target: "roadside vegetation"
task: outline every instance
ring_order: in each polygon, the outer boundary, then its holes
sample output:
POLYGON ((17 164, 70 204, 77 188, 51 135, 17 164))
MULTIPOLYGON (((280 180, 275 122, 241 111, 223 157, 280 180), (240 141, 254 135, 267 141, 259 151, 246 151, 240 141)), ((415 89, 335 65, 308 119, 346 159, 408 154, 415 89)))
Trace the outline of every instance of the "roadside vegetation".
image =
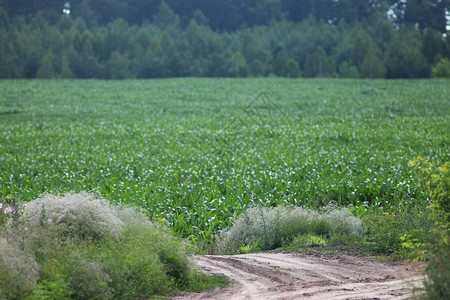
POLYGON ((290 246, 298 244, 303 244, 303 246, 313 246, 326 245, 328 241, 337 241, 343 239, 347 241, 349 239, 362 236, 364 232, 362 221, 358 218, 354 217, 347 208, 338 209, 327 205, 321 213, 312 210, 292 207, 275 207, 271 208, 259 207, 250 208, 237 218, 231 227, 222 232, 216 244, 218 253, 244 253, 253 251, 272 250, 284 246, 290 246))
POLYGON ((440 166, 434 166, 420 156, 410 161, 411 171, 417 179, 417 184, 424 189, 429 200, 427 204, 416 205, 388 214, 367 214, 361 218, 355 216, 346 208, 339 208, 329 205, 320 212, 294 207, 254 207, 247 210, 235 219, 232 226, 223 231, 218 237, 213 251, 230 254, 245 253, 272 250, 305 251, 316 250, 374 255, 410 261, 427 261, 426 272, 425 293, 418 295, 419 299, 447 299, 450 293, 450 161, 440 166))
POLYGON ((87 193, 69 194, 63 196, 45 195, 20 207, 14 198, 8 203, 3 203, 4 209, 0 214, 2 223, 0 227, 0 299, 134 299, 168 295, 181 291, 194 291, 226 285, 228 280, 219 276, 208 276, 195 269, 188 257, 189 251, 181 240, 174 237, 161 225, 150 222, 146 216, 132 208, 112 206, 105 200, 97 199, 87 193))

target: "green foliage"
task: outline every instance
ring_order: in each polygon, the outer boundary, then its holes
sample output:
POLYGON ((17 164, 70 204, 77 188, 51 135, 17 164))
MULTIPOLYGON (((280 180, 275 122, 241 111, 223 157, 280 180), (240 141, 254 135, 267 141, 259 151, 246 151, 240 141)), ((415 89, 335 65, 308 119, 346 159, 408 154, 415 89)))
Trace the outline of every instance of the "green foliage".
POLYGON ((113 79, 122 79, 129 78, 131 77, 130 66, 130 62, 126 56, 122 55, 118 52, 114 51, 111 55, 110 59, 108 61, 106 66, 108 74, 108 78, 113 79))
POLYGON ((310 77, 329 77, 333 76, 335 71, 334 68, 333 58, 328 56, 322 47, 318 47, 314 52, 306 56, 306 60, 304 70, 305 76, 310 77))
POLYGON ((65 54, 62 58, 61 65, 61 70, 60 77, 64 79, 69 79, 73 77, 72 70, 71 72, 70 67, 68 59, 66 55, 65 54))
MULTIPOLYGON (((397 16, 390 21, 397 26, 403 26, 407 24, 416 24, 420 30, 430 27, 442 33, 446 30, 445 12, 448 7, 448 0, 414 1, 397 3, 392 1, 381 0, 375 5, 369 1, 357 1, 349 0, 345 1, 323 0, 319 1, 305 0, 301 2, 294 0, 270 0, 246 1, 244 6, 242 0, 230 0, 226 1, 214 0, 185 1, 181 0, 165 0, 166 6, 177 13, 181 20, 188 20, 201 10, 204 21, 209 23, 214 31, 234 31, 245 25, 250 26, 256 26, 269 23, 274 20, 283 19, 298 22, 303 21, 312 15, 318 19, 325 20, 334 25, 340 22, 352 23, 375 17, 385 17, 388 9, 393 9, 397 16)), ((81 16, 90 24, 103 24, 118 18, 125 18, 129 23, 140 24, 151 21, 158 13, 162 0, 85 0, 71 2, 71 15, 62 17, 81 16)), ((2 6, 13 19, 19 16, 39 15, 55 22, 61 14, 65 0, 59 0, 35 2, 34 1, 4 1, 2 6)))
POLYGON ((277 55, 273 63, 273 71, 275 75, 282 77, 299 77, 301 76, 301 72, 299 68, 299 65, 296 60, 290 57, 286 51, 280 51, 277 55))
MULTIPOLYGON (((312 15, 297 22, 290 20, 281 11, 282 1, 257 1, 226 13, 222 11, 212 19, 206 13, 210 8, 198 9, 199 2, 187 4, 181 2, 174 6, 173 0, 127 5, 110 0, 106 3, 84 0, 80 5, 73 16, 62 16, 58 19, 54 14, 39 13, 33 17, 18 17, 0 28, 0 78, 90 78, 113 79, 193 76, 198 77, 257 77, 274 75, 282 77, 299 77, 302 71, 306 77, 330 77, 338 74, 342 77, 357 78, 361 77, 374 78, 420 78, 429 76, 431 67, 439 58, 449 58, 448 38, 443 38, 437 30, 428 29, 422 33, 412 26, 402 26, 398 29, 378 14, 349 24, 334 18, 327 14, 325 20, 312 15), (231 23, 243 21, 243 17, 249 18, 244 26, 232 26, 234 31, 216 30, 231 23), (110 13, 97 18, 91 8, 99 9, 104 5, 110 13), (135 24, 136 20, 146 18, 147 22, 135 24), (123 13, 129 8, 133 8, 129 15, 123 13), (274 7, 268 14, 265 7, 274 7), (143 6, 142 11, 136 12, 139 6, 143 6), (243 11, 247 12, 237 17, 243 11)), ((330 7, 338 4, 330 2, 330 7)))
POLYGON ((256 252, 261 250, 258 244, 258 241, 256 241, 249 245, 244 245, 240 247, 239 248, 239 253, 246 254, 253 252, 256 252))
POLYGON ((361 73, 362 77, 367 78, 382 78, 385 76, 386 70, 381 57, 382 55, 381 51, 375 48, 370 48, 368 52, 364 56, 361 66, 361 73))
POLYGON ((178 26, 179 22, 179 17, 173 11, 166 3, 165 1, 161 1, 161 2, 158 7, 158 11, 156 15, 154 16, 153 20, 156 25, 161 27, 162 28, 166 28, 170 26, 178 26))
POLYGON ((54 59, 53 55, 49 52, 47 52, 42 59, 38 70, 36 75, 38 79, 39 78, 50 79, 55 77, 54 63, 54 59))
MULTIPOLYGON (((118 243, 113 240, 107 242, 101 246, 99 253, 97 249, 93 249, 91 255, 98 258, 102 263, 104 269, 109 276, 111 281, 109 285, 116 298, 132 299, 149 295, 160 294, 166 294, 174 291, 175 278, 169 275, 165 270, 165 266, 157 252, 159 247, 167 247, 167 245, 161 244, 160 238, 153 240, 157 234, 147 229, 143 226, 136 228, 134 224, 130 227, 126 228, 121 237, 121 243, 118 243), (137 228, 138 232, 131 232, 137 228), (150 236, 144 235, 150 233, 150 236)), ((172 269, 169 263, 167 270, 172 269)), ((172 244, 172 248, 179 245, 172 244)))
POLYGON ((45 299, 52 300, 63 299, 67 299, 71 297, 73 293, 70 289, 68 284, 65 280, 65 276, 60 274, 54 274, 54 279, 50 280, 43 280, 36 286, 35 291, 31 296, 27 297, 27 299, 45 299))
MULTIPOLYGON (((214 233, 231 225, 233 216, 241 214, 247 208, 258 205, 267 206, 291 205, 319 209, 333 201, 344 207, 352 205, 352 212, 359 215, 393 213, 402 208, 428 201, 409 172, 408 162, 411 153, 426 155, 435 162, 444 161, 449 155, 449 118, 450 104, 447 99, 448 81, 443 79, 418 81, 294 79, 271 78, 251 79, 190 79, 106 81, 0 81, 0 159, 0 199, 14 195, 27 202, 46 192, 95 191, 110 201, 141 207, 154 219, 164 219, 172 230, 183 236, 206 242, 211 241, 214 233), (264 90, 267 97, 256 97, 264 90)), ((407 218, 410 224, 421 218, 407 218)), ((423 225, 410 225, 411 230, 423 225)))
POLYGON ((397 38, 392 39, 384 55, 385 56, 386 76, 388 78, 406 78, 425 77, 429 76, 430 71, 430 67, 427 63, 426 59, 421 52, 420 45, 420 36, 417 36, 415 29, 408 29, 408 28, 397 34, 397 38))
POLYGON ((406 234, 400 237, 402 250, 406 253, 403 256, 411 260, 416 261, 426 260, 426 244, 421 239, 414 236, 418 233, 419 236, 423 234, 423 232, 418 230, 414 232, 409 234, 406 234))
POLYGON ((4 28, 0 28, 0 78, 14 78, 21 77, 21 73, 19 61, 19 57, 15 51, 13 42, 14 40, 14 36, 4 28))
POLYGON ((432 69, 432 77, 439 77, 446 78, 450 78, 450 60, 445 58, 442 58, 432 69))
POLYGON ((9 17, 7 13, 3 7, 0 7, 0 28, 5 28, 9 26, 9 17))
POLYGON ((211 290, 220 287, 225 287, 230 284, 229 280, 226 276, 221 274, 207 275, 199 271, 195 271, 193 275, 189 279, 189 283, 185 290, 191 292, 198 292, 207 290, 211 290))
POLYGON ((131 208, 111 206, 102 200, 96 200, 89 194, 69 194, 65 196, 45 195, 25 206, 17 224, 8 224, 1 228, 0 251, 0 297, 15 299, 131 299, 170 294, 182 290, 195 290, 225 285, 226 281, 215 277, 211 278, 194 270, 187 255, 188 251, 182 242, 173 236, 164 228, 149 221, 147 217, 131 208), (73 229, 73 224, 77 224, 76 234, 68 234, 68 228, 73 229), (116 223, 121 222, 118 229, 116 223))
POLYGON ((430 232, 434 223, 430 219, 430 215, 426 208, 426 204, 411 203, 400 209, 396 209, 389 214, 383 213, 384 214, 377 213, 367 214, 362 218, 366 229, 366 246, 368 251, 376 254, 389 255, 399 258, 411 260, 419 260, 424 259, 424 245, 430 241, 430 232))
POLYGON ((441 34, 429 28, 426 31, 423 37, 423 41, 422 52, 426 58, 428 63, 432 64, 437 62, 436 58, 442 55, 445 55, 445 43, 441 36, 441 34))
POLYGON ((246 59, 243 54, 239 51, 235 53, 234 53, 232 57, 230 59, 230 66, 228 71, 230 76, 237 77, 246 77, 250 73, 249 72, 246 59))
POLYGON ((259 33, 257 30, 244 29, 242 33, 241 40, 241 51, 244 56, 246 60, 250 76, 265 76, 268 74, 272 59, 270 51, 269 45, 266 40, 260 38, 259 33))
POLYGON ((446 299, 450 293, 450 191, 450 162, 446 162, 439 167, 434 167, 430 162, 419 156, 410 162, 410 166, 414 169, 412 171, 417 176, 420 184, 425 190, 431 201, 429 208, 431 212, 431 217, 435 223, 431 233, 431 240, 427 245, 429 256, 429 263, 426 270, 428 277, 425 283, 426 291, 425 299, 446 299))
POLYGON ((450 278, 450 247, 448 241, 448 234, 447 237, 447 242, 443 243, 441 242, 433 247, 429 262, 426 269, 427 274, 428 278, 425 283, 426 292, 423 298, 428 299, 447 299, 450 292, 450 286, 449 282, 450 278))
POLYGON ((435 211, 435 213, 445 221, 449 222, 450 212, 450 162, 445 162, 442 166, 434 168, 432 164, 427 161, 422 157, 418 156, 408 164, 413 168, 413 172, 417 174, 421 186, 425 188, 428 196, 433 200, 432 207, 435 211))
POLYGON ((401 238, 405 232, 402 220, 398 217, 392 214, 393 215, 366 215, 364 219, 364 223, 367 229, 367 235, 369 238, 368 242, 371 243, 371 249, 374 253, 381 254, 385 254, 400 253, 402 248, 401 245, 401 238))
POLYGON ((291 241, 289 246, 291 247, 296 246, 294 247, 302 246, 313 247, 322 246, 326 246, 327 244, 327 238, 324 236, 317 235, 310 233, 306 234, 302 234, 297 236, 291 241))
POLYGON ((339 75, 340 73, 341 77, 352 78, 359 78, 360 76, 358 69, 352 62, 348 61, 344 61, 339 67, 339 75))

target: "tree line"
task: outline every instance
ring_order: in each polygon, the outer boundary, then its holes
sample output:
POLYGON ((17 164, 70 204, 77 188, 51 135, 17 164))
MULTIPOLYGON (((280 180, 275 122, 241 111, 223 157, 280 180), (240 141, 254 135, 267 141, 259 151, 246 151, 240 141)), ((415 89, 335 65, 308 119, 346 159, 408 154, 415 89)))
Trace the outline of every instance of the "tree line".
MULTIPOLYGON (((210 77, 245 77, 254 76, 384 78, 420 78, 433 76, 450 76, 450 38, 444 34, 437 19, 421 17, 421 23, 407 22, 407 5, 400 14, 398 7, 387 1, 335 0, 332 5, 326 1, 209 1, 210 5, 223 10, 221 16, 229 10, 227 22, 233 22, 227 25, 208 10, 199 9, 204 1, 145 1, 87 0, 70 2, 73 13, 65 16, 61 12, 65 1, 25 1, 37 5, 18 5, 22 0, 8 1, 3 0, 0 10, 0 78, 100 78, 105 79, 150 78, 189 76, 210 77), (388 7, 391 12, 397 11, 396 20, 387 19, 386 11, 388 7), (97 13, 96 6, 103 3, 105 10, 118 11, 97 13), (285 15, 281 5, 293 6, 289 15, 285 15), (242 10, 236 9, 238 3, 246 3, 242 10), (319 3, 331 5, 327 8, 319 9, 319 3), (77 16, 75 7, 85 14, 77 16), (304 4, 300 7, 295 7, 299 2, 304 4), (337 9, 342 6, 348 9, 337 9)), ((424 2, 419 0, 409 0, 403 4, 424 2)))
MULTIPOLYGON (((397 25, 404 24, 416 24, 422 30, 429 27, 442 33, 446 31, 446 19, 445 15, 450 6, 450 0, 291 0, 163 0, 180 17, 183 22, 188 23, 195 13, 200 12, 207 18, 210 27, 215 31, 233 31, 238 29, 244 24, 248 27, 267 24, 273 20, 285 19, 296 22, 300 22, 312 15, 319 19, 335 23, 342 19, 349 23, 374 15, 386 14, 389 9, 393 20, 397 25)), ((70 3, 72 14, 76 17, 81 17, 91 25, 104 25, 116 19, 121 18, 131 24, 142 24, 147 21, 152 21, 162 0, 0 0, 0 5, 8 14, 12 18, 18 16, 33 16, 44 10, 55 17, 60 14, 66 1, 70 3)))

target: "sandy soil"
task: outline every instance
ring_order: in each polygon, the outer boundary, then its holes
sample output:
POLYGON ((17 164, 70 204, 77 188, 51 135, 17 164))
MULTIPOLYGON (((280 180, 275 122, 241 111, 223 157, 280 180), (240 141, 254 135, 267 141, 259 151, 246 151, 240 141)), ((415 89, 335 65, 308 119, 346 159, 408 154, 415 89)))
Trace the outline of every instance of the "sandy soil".
POLYGON ((223 274, 230 278, 232 283, 229 287, 214 290, 209 292, 184 294, 175 297, 172 299, 225 299, 229 300, 240 299, 409 299, 422 290, 423 284, 422 266, 404 263, 386 263, 374 262, 358 257, 346 255, 335 255, 316 252, 311 253, 259 253, 229 256, 200 256, 195 258, 198 267, 211 274, 223 274))

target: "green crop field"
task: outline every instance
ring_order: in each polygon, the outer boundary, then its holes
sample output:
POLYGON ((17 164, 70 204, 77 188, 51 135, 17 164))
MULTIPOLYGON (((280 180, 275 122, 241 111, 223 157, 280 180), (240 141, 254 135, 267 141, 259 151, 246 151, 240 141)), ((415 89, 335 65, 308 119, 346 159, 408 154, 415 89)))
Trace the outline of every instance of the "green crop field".
POLYGON ((229 225, 234 214, 256 204, 271 206, 286 204, 316 208, 333 201, 340 205, 349 206, 356 213, 377 210, 387 211, 425 198, 409 173, 408 162, 419 154, 434 163, 449 161, 450 154, 450 80, 409 80, 275 79, 191 79, 108 81, 0 81, 0 199, 10 195, 27 202, 46 192, 94 191, 115 203, 132 204, 144 208, 152 218, 165 219, 175 231, 185 236, 208 239, 213 232, 229 225))

